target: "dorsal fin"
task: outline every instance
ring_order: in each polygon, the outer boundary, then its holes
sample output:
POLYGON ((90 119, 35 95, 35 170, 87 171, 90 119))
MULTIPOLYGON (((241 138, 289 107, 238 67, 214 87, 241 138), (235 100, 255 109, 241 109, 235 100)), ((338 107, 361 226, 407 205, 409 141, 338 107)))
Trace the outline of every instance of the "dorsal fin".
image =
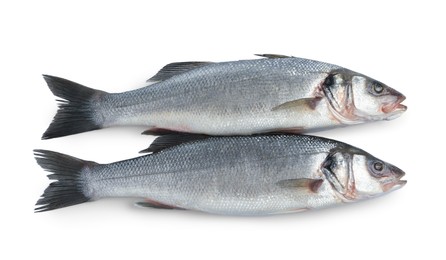
POLYGON ((282 55, 276 54, 254 54, 257 56, 267 58, 293 58, 293 56, 282 55))
POLYGON ((158 71, 158 73, 149 79, 148 78, 147 82, 152 81, 162 81, 168 79, 172 77, 197 68, 205 66, 209 64, 212 64, 212 62, 192 61, 190 62, 178 62, 172 63, 165 65, 162 69, 158 71))
POLYGON ((156 153, 165 149, 179 145, 183 143, 209 138, 209 136, 207 135, 194 134, 184 133, 177 133, 173 134, 169 134, 161 136, 155 139, 152 143, 148 148, 141 151, 139 152, 142 153, 156 153))

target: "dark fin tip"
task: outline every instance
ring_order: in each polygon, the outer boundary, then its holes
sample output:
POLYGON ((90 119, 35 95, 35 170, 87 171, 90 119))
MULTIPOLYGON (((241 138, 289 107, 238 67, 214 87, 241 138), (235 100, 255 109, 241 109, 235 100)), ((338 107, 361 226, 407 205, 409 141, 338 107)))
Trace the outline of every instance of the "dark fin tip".
POLYGON ((321 179, 317 179, 319 180, 315 180, 310 183, 309 187, 312 192, 317 193, 323 182, 323 180, 321 179))
POLYGON ((141 153, 156 153, 168 148, 170 148, 184 143, 205 139, 210 137, 207 135, 194 134, 184 133, 176 133, 174 134, 169 134, 161 136, 155 139, 152 144, 148 148, 141 151, 141 153))
POLYGON ((48 176, 48 178, 55 181, 50 183, 39 200, 37 201, 35 211, 37 213, 74 205, 89 201, 90 199, 83 192, 83 182, 81 178, 81 171, 86 166, 92 166, 96 164, 95 162, 84 161, 80 159, 56 152, 36 149, 34 152, 35 158, 38 164, 46 171, 51 172, 48 176))
POLYGON ((176 62, 165 65, 158 73, 149 79, 148 78, 147 82, 152 81, 162 81, 168 79, 172 77, 192 70, 201 67, 205 66, 212 63, 212 62, 193 61, 191 62, 176 62))
POLYGON ((184 208, 177 207, 165 204, 155 201, 147 199, 148 200, 146 200, 142 202, 136 202, 135 205, 141 207, 147 207, 159 209, 168 209, 170 210, 175 209, 184 210, 184 208))
POLYGON ((277 58, 293 58, 293 56, 282 55, 278 54, 253 54, 256 56, 272 59, 277 58))
POLYGON ((61 99, 59 104, 59 108, 50 125, 42 136, 43 140, 75 134, 93 130, 100 129, 102 123, 97 122, 94 117, 95 109, 92 105, 95 101, 100 99, 106 92, 101 91, 89 88, 74 82, 58 77, 47 75, 43 75, 44 78, 53 94, 61 99))
POLYGON ((172 134, 183 134, 180 132, 171 130, 162 128, 152 128, 147 130, 146 130, 141 133, 143 135, 154 135, 158 136, 172 134))

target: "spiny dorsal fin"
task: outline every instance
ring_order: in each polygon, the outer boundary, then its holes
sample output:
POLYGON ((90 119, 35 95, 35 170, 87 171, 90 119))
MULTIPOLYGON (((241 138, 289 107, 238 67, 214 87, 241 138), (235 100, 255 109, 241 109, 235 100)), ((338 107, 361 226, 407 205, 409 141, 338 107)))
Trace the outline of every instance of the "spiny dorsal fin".
POLYGON ((257 56, 267 58, 293 58, 293 56, 282 55, 276 54, 254 54, 257 56))
POLYGON ((165 65, 162 69, 158 71, 158 73, 149 79, 148 78, 147 82, 152 81, 162 81, 168 79, 172 77, 197 68, 205 66, 213 63, 211 62, 191 61, 193 62, 178 62, 172 63, 165 65))
POLYGON ((209 138, 209 136, 205 135, 194 134, 184 133, 178 133, 176 134, 169 134, 161 136, 155 139, 151 145, 146 149, 139 152, 142 153, 156 153, 165 149, 179 145, 183 143, 209 138))

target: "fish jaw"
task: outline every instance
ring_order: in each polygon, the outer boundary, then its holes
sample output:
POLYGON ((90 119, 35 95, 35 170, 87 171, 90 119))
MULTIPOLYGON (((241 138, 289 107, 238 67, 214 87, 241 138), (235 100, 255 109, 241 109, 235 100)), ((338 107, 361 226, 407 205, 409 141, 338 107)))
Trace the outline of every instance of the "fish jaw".
POLYGON ((385 120, 392 120, 399 117, 400 116, 407 110, 407 106, 401 104, 406 98, 405 96, 401 94, 399 98, 398 98, 396 102, 391 103, 383 105, 381 109, 383 113, 387 114, 386 115, 385 120))
POLYGON ((389 178, 383 181, 385 182, 382 184, 383 190, 386 193, 397 190, 403 187, 407 184, 407 180, 400 180, 405 176, 405 172, 400 169, 396 167, 392 167, 392 169, 394 176, 393 178, 389 178))

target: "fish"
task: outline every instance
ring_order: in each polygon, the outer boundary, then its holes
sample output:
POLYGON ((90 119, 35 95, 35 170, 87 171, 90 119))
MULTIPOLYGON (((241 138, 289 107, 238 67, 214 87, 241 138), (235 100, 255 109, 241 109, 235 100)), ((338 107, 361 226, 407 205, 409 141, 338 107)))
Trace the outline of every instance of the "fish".
POLYGON ((65 136, 108 127, 128 125, 148 127, 143 133, 157 135, 175 132, 214 135, 248 135, 275 132, 290 133, 305 133, 336 127, 397 118, 408 108, 400 103, 405 100, 405 96, 399 92, 380 82, 364 75, 336 65, 312 60, 283 55, 259 54, 262 58, 227 62, 177 62, 166 65, 154 76, 149 79, 149 86, 120 93, 110 93, 90 88, 62 78, 48 75, 43 76, 54 95, 60 98, 59 109, 41 139, 47 139, 65 136))
POLYGON ((404 186, 407 181, 401 179, 405 174, 402 170, 391 164, 379 159, 360 149, 338 141, 313 136, 277 133, 271 134, 243 136, 212 136, 176 133, 163 135, 157 138, 144 152, 148 154, 135 158, 107 164, 101 164, 46 150, 34 150, 37 163, 45 170, 51 172, 48 176, 52 181, 36 204, 35 212, 42 212, 106 198, 121 197, 141 198, 135 205, 147 208, 192 210, 214 214, 244 216, 268 215, 284 213, 299 212, 355 202, 387 194, 404 186))

